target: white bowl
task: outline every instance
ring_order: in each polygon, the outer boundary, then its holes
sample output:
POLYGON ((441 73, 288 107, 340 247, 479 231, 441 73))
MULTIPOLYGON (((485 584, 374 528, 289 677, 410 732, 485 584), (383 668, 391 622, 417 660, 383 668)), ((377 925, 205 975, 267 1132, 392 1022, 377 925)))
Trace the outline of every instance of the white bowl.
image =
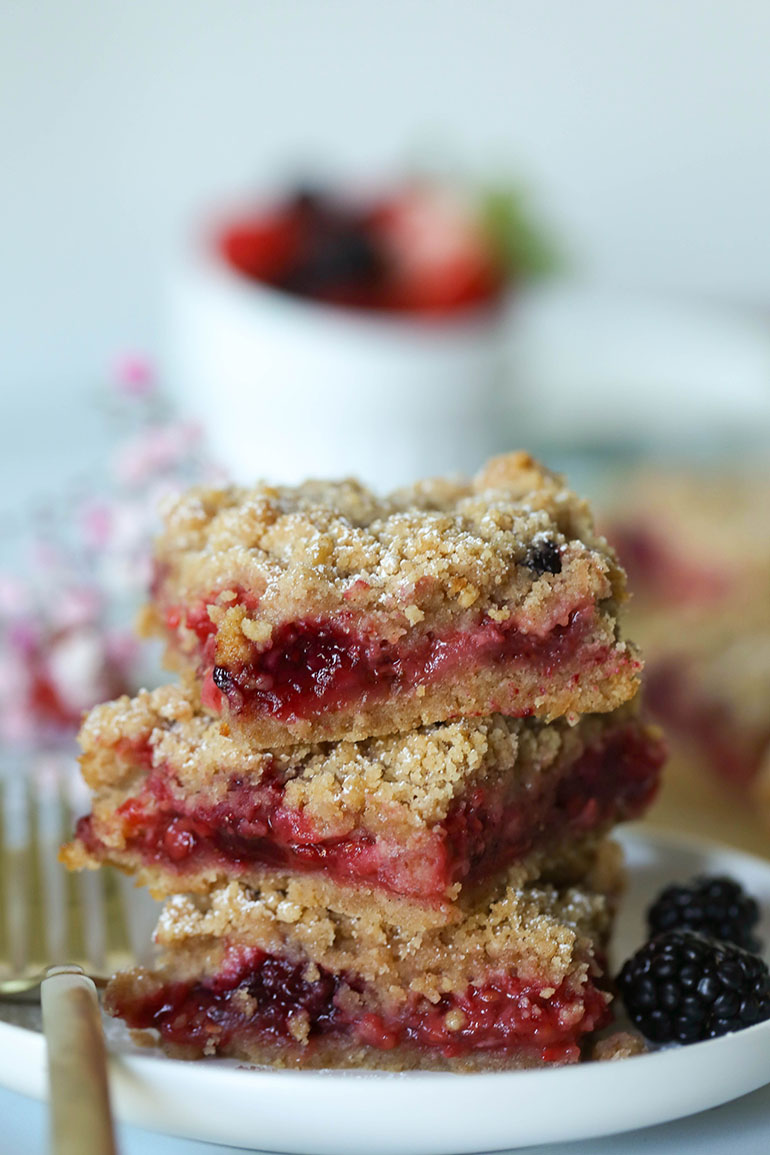
POLYGON ((489 455, 505 447, 500 419, 503 309, 478 310, 437 322, 343 309, 297 298, 248 280, 229 268, 212 245, 198 243, 172 277, 168 301, 163 372, 182 412, 201 420, 215 458, 234 479, 247 483, 259 477, 292 484, 310 476, 357 476, 379 489, 388 489, 430 474, 473 471, 489 455))

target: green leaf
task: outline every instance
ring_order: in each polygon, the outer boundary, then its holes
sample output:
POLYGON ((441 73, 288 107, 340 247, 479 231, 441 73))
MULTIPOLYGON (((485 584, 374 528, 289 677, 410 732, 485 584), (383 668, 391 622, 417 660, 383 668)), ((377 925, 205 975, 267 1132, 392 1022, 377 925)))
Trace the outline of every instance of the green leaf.
POLYGON ((526 196, 519 189, 502 187, 490 187, 480 194, 480 218, 491 244, 507 276, 514 281, 541 277, 559 270, 561 263, 556 247, 542 226, 536 222, 529 208, 526 196))

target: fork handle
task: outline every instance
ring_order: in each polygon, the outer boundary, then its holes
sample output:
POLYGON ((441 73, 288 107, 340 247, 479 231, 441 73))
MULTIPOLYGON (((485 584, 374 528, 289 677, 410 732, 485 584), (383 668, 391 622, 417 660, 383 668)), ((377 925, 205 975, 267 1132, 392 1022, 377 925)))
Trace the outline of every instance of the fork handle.
POLYGON ((99 1005, 94 984, 78 966, 50 967, 41 985, 42 1022, 47 1045, 51 1114, 51 1149, 54 1155, 116 1155, 116 1150, 109 1097, 106 1052, 99 1005))

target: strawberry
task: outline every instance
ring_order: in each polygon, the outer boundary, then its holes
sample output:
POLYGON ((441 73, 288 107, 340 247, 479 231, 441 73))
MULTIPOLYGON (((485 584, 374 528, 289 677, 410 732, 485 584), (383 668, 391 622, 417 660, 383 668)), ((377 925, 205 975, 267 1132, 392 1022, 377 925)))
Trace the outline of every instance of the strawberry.
POLYGON ((279 210, 260 217, 253 217, 239 221, 230 226, 220 239, 220 248, 227 261, 239 271, 252 279, 269 283, 277 279, 292 260, 299 246, 301 230, 297 214, 279 210))
POLYGON ((502 273, 470 208, 458 198, 446 193, 417 186, 381 207, 374 222, 391 257, 392 275, 388 298, 390 307, 413 312, 445 313, 460 307, 489 301, 499 294, 503 282, 502 273))

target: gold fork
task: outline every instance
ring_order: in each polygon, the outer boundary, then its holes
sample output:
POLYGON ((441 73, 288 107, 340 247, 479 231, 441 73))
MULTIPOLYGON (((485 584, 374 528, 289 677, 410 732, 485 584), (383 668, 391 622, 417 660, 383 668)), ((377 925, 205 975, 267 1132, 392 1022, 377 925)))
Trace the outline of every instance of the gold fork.
POLYGON ((75 817, 85 809, 84 789, 70 756, 38 755, 25 771, 15 766, 0 771, 0 1000, 40 1002, 48 1055, 52 1148, 56 1155, 114 1155, 115 1145, 109 1098, 105 1042, 96 988, 104 986, 111 972, 132 962, 148 939, 148 910, 127 879, 102 871, 70 876, 58 862, 58 847, 71 833, 75 817))

